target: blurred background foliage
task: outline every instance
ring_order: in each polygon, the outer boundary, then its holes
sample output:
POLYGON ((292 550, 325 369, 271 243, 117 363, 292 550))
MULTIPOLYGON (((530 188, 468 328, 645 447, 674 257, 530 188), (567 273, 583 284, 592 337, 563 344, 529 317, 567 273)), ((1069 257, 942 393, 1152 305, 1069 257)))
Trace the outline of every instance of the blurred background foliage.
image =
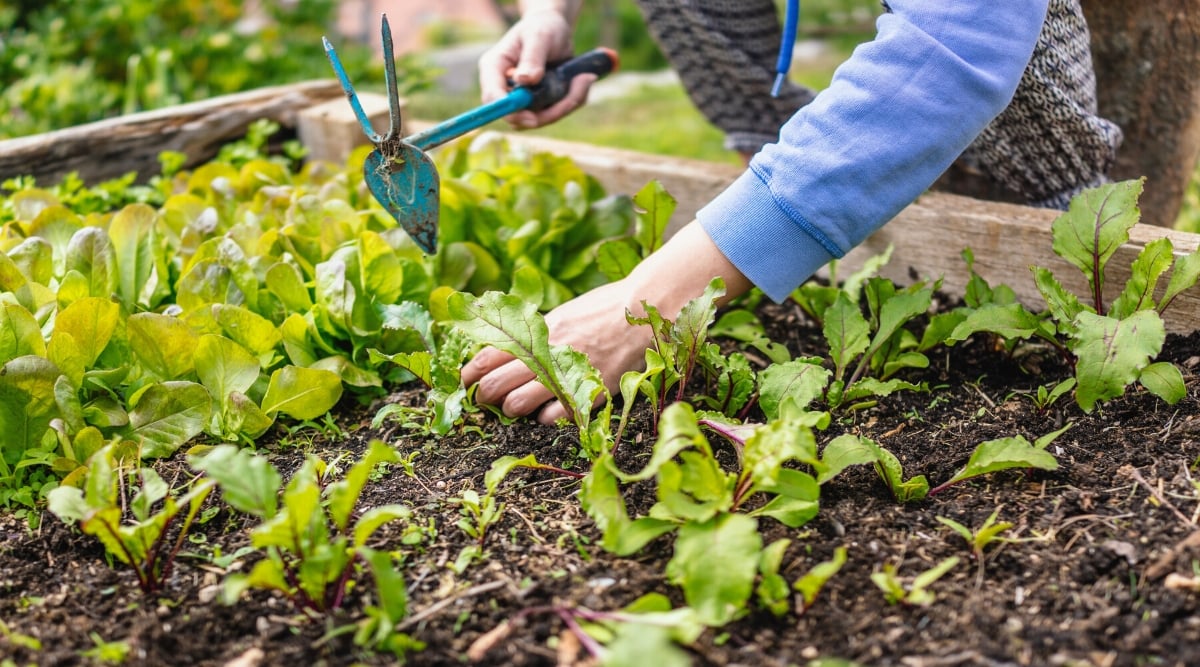
MULTIPOLYGON (((321 45, 321 38, 335 23, 337 0, 246 1, 240 0, 17 0, 0 6, 0 139, 41 132, 121 114, 160 107, 263 86, 332 76, 321 45)), ((347 44, 338 51, 354 80, 382 80, 382 65, 365 46, 347 44)))

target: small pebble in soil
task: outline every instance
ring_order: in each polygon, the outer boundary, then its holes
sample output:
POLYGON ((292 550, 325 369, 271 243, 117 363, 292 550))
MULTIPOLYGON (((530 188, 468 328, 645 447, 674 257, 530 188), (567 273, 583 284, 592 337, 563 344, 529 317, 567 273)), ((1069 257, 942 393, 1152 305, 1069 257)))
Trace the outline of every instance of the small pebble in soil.
POLYGON ((586 584, 590 587, 600 590, 610 587, 616 583, 615 579, 608 577, 600 577, 589 580, 586 584))

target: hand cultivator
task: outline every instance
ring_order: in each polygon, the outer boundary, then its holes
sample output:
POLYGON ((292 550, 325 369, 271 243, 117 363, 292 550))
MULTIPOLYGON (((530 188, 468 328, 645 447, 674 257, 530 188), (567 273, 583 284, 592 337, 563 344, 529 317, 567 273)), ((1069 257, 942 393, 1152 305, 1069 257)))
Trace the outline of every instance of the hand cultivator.
POLYGON ((331 63, 364 132, 376 148, 368 156, 364 165, 365 180, 372 193, 425 253, 434 254, 437 248, 439 204, 439 177, 434 162, 425 152, 508 115, 523 110, 542 110, 560 101, 566 94, 574 77, 585 72, 603 76, 616 69, 616 54, 608 49, 595 49, 548 69, 541 82, 532 86, 517 86, 504 97, 473 109, 408 137, 401 137, 401 116, 390 26, 385 15, 382 21, 382 40, 385 62, 385 76, 390 115, 390 127, 384 136, 375 132, 332 45, 327 38, 323 38, 324 47, 331 63))

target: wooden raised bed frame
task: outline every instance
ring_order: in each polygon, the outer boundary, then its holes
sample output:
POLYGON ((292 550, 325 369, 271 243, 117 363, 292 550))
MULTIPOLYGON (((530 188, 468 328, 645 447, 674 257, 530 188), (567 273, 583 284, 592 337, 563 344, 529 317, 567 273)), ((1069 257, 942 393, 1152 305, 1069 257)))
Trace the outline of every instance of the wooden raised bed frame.
MULTIPOLYGON (((158 172, 157 154, 164 150, 181 151, 195 164, 212 158, 220 144, 243 135, 248 124, 259 118, 270 118, 298 134, 315 158, 339 160, 365 139, 334 80, 268 88, 94 123, 40 135, 0 142, 0 179, 30 172, 45 183, 75 170, 88 183, 115 177, 133 170, 146 174, 158 172)), ((1081 295, 1089 292, 1083 275, 1052 252, 1050 226, 1058 212, 940 193, 929 193, 921 197, 841 261, 842 271, 851 271, 867 259, 893 246, 892 260, 882 273, 900 284, 911 282, 911 276, 942 279, 944 292, 961 296, 969 276, 960 252, 969 246, 975 254, 975 270, 993 285, 1003 283, 1013 288, 1023 303, 1036 309, 1044 305, 1028 270, 1035 265, 1051 269, 1068 290, 1081 295)), ((694 213, 735 179, 742 170, 732 165, 663 156, 539 137, 535 133, 503 134, 513 147, 529 151, 546 151, 569 156, 613 193, 632 194, 655 178, 679 201, 671 231, 693 218, 694 213)), ((1106 282, 1106 294, 1111 300, 1129 277, 1128 266, 1147 243, 1163 237, 1171 238, 1177 255, 1193 252, 1200 244, 1200 235, 1139 224, 1111 260, 1106 282)), ((1185 333, 1200 329, 1200 288, 1181 294, 1164 316, 1169 332, 1185 333)), ((385 127, 387 108, 382 96, 364 94, 359 96, 378 127, 385 127)))

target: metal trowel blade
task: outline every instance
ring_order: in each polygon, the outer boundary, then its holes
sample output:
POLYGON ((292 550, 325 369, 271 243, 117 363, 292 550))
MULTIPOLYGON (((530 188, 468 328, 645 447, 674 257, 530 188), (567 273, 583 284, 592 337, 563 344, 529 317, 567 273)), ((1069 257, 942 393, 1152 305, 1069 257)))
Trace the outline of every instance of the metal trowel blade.
POLYGON ((375 197, 399 223, 416 244, 427 254, 435 254, 437 249, 439 210, 439 178, 435 163, 422 151, 402 141, 387 147, 386 154, 378 149, 371 152, 364 162, 364 176, 368 187, 375 197))

